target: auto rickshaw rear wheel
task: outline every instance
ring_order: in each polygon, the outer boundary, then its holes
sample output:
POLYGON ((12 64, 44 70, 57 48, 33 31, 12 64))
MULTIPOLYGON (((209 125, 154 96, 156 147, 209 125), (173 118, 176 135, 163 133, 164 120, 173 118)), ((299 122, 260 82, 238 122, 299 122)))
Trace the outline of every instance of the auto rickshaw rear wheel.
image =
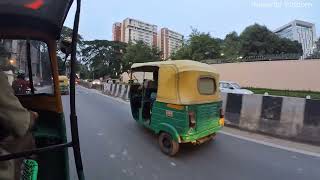
POLYGON ((161 151, 167 155, 172 156, 174 156, 179 150, 179 143, 174 140, 173 140, 172 136, 168 133, 164 132, 162 132, 159 137, 159 143, 161 151))

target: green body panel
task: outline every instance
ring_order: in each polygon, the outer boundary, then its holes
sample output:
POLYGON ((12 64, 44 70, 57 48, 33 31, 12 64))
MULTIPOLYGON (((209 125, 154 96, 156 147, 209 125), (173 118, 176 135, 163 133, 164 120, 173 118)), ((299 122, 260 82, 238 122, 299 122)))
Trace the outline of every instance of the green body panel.
MULTIPOLYGON (((41 118, 37 122, 35 129, 33 132, 34 137, 35 137, 37 149, 38 148, 46 147, 51 145, 65 143, 67 142, 65 122, 63 113, 45 112, 41 111, 43 112, 39 112, 41 118)), ((69 164, 68 151, 69 150, 65 149, 60 151, 50 151, 42 153, 37 156, 37 161, 39 165, 38 180, 57 180, 55 179, 64 180, 69 180, 69 164)))
POLYGON ((69 92, 69 86, 68 86, 61 84, 60 83, 59 88, 61 93, 64 94, 70 93, 69 92))
POLYGON ((152 109, 151 121, 145 121, 142 117, 142 111, 139 107, 139 119, 135 118, 139 123, 152 130, 157 134, 163 131, 169 133, 177 142, 181 143, 194 142, 199 139, 213 134, 220 130, 222 128, 219 123, 220 117, 220 110, 222 103, 220 100, 219 102, 215 102, 206 104, 199 104, 193 105, 183 106, 183 109, 180 110, 168 107, 166 103, 158 102, 154 102, 152 109), (189 127, 189 119, 188 112, 193 111, 196 117, 196 125, 193 129, 189 127), (167 113, 168 112, 173 115, 168 117, 167 113))
POLYGON ((179 142, 181 141, 178 133, 174 126, 168 123, 161 123, 157 124, 156 128, 155 128, 151 126, 152 130, 153 128, 154 130, 157 134, 161 132, 166 132, 170 134, 175 141, 179 142))

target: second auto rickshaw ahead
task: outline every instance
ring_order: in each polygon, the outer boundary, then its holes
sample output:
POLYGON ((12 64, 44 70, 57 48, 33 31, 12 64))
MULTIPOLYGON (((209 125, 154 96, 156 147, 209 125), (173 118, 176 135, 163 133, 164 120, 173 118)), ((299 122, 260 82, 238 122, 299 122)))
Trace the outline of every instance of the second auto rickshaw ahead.
POLYGON ((131 74, 130 101, 133 118, 139 123, 150 129, 159 135, 159 144, 162 151, 166 154, 172 156, 178 152, 180 143, 187 143, 200 144, 214 138, 217 132, 221 129, 224 124, 224 120, 222 110, 222 103, 219 90, 219 74, 210 66, 203 63, 187 60, 177 60, 175 61, 169 61, 142 63, 133 64, 131 68, 132 72, 131 74))

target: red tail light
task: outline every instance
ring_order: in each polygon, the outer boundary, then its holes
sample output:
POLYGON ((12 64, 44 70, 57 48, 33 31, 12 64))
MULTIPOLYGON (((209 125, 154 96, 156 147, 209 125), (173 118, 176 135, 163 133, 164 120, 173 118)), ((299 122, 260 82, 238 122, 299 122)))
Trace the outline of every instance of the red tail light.
POLYGON ((220 118, 224 118, 224 113, 222 107, 220 110, 220 118))
POLYGON ((224 126, 224 113, 222 107, 220 110, 220 115, 219 124, 220 126, 224 126))
POLYGON ((189 119, 189 126, 190 128, 194 128, 196 124, 196 122, 195 113, 191 111, 188 113, 189 119))

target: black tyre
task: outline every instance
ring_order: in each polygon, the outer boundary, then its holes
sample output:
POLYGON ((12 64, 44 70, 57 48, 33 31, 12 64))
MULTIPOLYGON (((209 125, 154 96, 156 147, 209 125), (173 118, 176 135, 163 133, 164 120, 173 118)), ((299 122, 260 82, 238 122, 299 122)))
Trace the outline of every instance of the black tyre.
POLYGON ((165 132, 164 132, 160 134, 159 139, 159 143, 161 151, 167 155, 172 156, 174 156, 179 150, 179 143, 172 139, 171 135, 165 132))

